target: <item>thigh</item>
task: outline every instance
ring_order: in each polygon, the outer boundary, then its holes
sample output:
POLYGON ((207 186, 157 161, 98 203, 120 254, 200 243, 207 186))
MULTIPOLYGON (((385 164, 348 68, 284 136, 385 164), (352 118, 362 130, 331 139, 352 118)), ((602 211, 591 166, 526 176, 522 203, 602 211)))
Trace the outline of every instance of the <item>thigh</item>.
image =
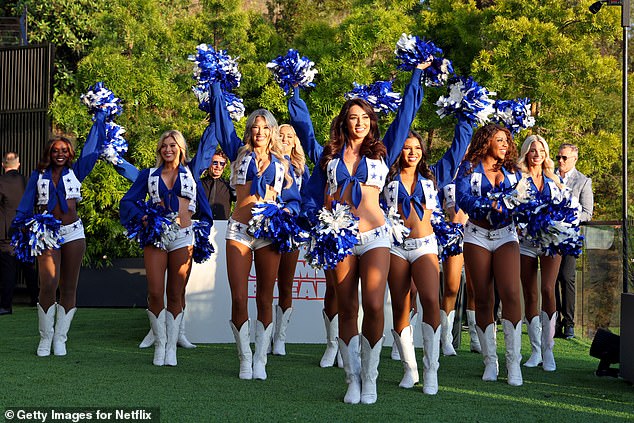
POLYGON ((181 296, 184 291, 187 278, 190 272, 193 248, 192 246, 188 246, 171 251, 167 255, 168 262, 167 269, 167 286, 168 296, 175 295, 181 296))
POLYGON ((364 253, 359 259, 359 275, 361 282, 362 297, 364 308, 382 308, 386 289, 386 284, 390 263, 390 255, 389 248, 375 248, 364 253))
POLYGON ((537 258, 532 257, 525 255, 520 255, 520 273, 522 286, 525 294, 532 292, 536 292, 538 262, 537 258))
POLYGON ((148 293, 151 295, 158 295, 163 296, 165 284, 165 274, 167 269, 168 259, 168 252, 153 246, 148 246, 144 248, 144 264, 146 272, 146 276, 148 283, 148 293))
POLYGON ((509 306, 514 302, 519 302, 520 294, 520 263, 519 244, 516 242, 509 242, 498 248, 493 254, 493 274, 503 307, 509 306))
POLYGON ((359 277, 358 272, 359 258, 353 255, 349 255, 336 266, 333 270, 336 296, 339 312, 343 314, 358 310, 358 293, 359 277))
POLYGON ((252 265, 253 253, 249 247, 237 241, 231 240, 226 240, 226 258, 228 275, 228 279, 232 295, 246 298, 248 291, 248 280, 252 265))
POLYGON ((440 283, 438 256, 433 254, 428 254, 418 258, 412 265, 412 272, 414 283, 416 284, 423 307, 425 310, 425 304, 428 305, 438 303, 440 283))
POLYGON ((393 254, 390 255, 390 266, 388 276, 388 282, 392 307, 393 323, 395 330, 400 333, 403 328, 409 324, 410 296, 411 280, 410 263, 400 257, 393 254))
POLYGON ((269 292, 272 297, 273 288, 277 275, 280 263, 281 254, 271 245, 255 250, 254 254, 256 277, 257 282, 256 295, 262 292, 269 292))
POLYGON ((86 248, 86 242, 84 238, 81 238, 65 244, 61 246, 61 274, 60 283, 64 284, 77 285, 81 264, 86 248))
POLYGON ((549 289, 554 289, 555 281, 556 281, 562 259, 562 255, 557 255, 553 256, 540 256, 541 278, 541 283, 542 287, 546 287, 549 289))
POLYGON ((486 249, 477 245, 469 243, 464 243, 464 255, 465 265, 468 270, 472 283, 476 301, 479 302, 488 302, 493 295, 492 272, 492 253, 486 249))

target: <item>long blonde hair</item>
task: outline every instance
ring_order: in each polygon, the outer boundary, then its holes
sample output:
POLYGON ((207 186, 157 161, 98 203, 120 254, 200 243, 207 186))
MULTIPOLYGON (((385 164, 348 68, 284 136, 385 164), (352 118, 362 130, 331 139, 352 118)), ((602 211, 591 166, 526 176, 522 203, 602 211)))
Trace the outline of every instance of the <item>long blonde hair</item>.
POLYGON ((159 167, 163 165, 164 161, 160 153, 163 141, 171 136, 174 139, 179 148, 180 154, 179 160, 181 165, 185 165, 188 159, 188 155, 187 146, 185 139, 181 132, 177 130, 168 130, 161 135, 158 142, 156 152, 156 166, 159 167))
POLYGON ((524 178, 530 176, 526 157, 533 143, 537 142, 541 143, 545 151, 545 159, 542 165, 542 170, 543 174, 554 181, 559 188, 563 188, 563 184, 560 182, 560 178, 554 173, 554 163, 550 156, 550 150, 548 144, 542 136, 534 134, 527 137, 523 143, 520 151, 520 155, 518 159, 518 166, 524 178))
POLYGON ((296 174, 300 176, 304 174, 305 168, 306 160, 304 151, 297 137, 297 134, 293 126, 289 124, 281 124, 278 129, 281 133, 282 128, 286 127, 290 128, 295 136, 295 140, 294 144, 291 149, 290 157, 292 165, 295 169, 296 174))
POLYGON ((236 160, 231 163, 232 169, 231 185, 235 185, 237 181, 238 168, 244 157, 254 151, 253 140, 251 129, 258 117, 262 117, 270 129, 270 135, 269 143, 267 147, 267 152, 277 158, 284 165, 285 173, 286 187, 288 187, 294 182, 288 171, 289 167, 289 163, 284 156, 282 147, 279 138, 279 127, 277 121, 270 111, 263 109, 257 109, 248 116, 246 123, 243 141, 244 144, 238 151, 236 160))

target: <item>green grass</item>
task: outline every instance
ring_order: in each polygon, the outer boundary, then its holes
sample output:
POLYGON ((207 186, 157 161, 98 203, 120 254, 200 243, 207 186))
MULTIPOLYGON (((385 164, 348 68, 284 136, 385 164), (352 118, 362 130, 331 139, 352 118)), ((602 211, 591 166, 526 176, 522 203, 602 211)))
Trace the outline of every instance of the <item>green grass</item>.
MULTIPOLYGON (((152 365, 152 349, 141 350, 136 347, 149 326, 143 309, 79 309, 69 335, 68 356, 39 358, 34 354, 38 343, 37 316, 34 307, 15 307, 13 315, 0 317, 0 407, 159 407, 162 422, 253 421, 411 421, 447 422, 609 422, 634 421, 634 388, 622 380, 593 376, 598 360, 589 356, 589 340, 556 340, 555 353, 558 369, 553 373, 523 367, 524 385, 518 388, 507 385, 503 349, 503 335, 499 332, 500 379, 496 382, 484 382, 480 379, 483 368, 481 357, 468 351, 468 335, 464 335, 457 357, 440 357, 438 396, 425 396, 420 385, 409 391, 397 387, 403 372, 401 364, 389 358, 390 349, 386 346, 383 350, 378 386, 379 399, 375 405, 349 405, 341 402, 346 388, 343 370, 336 368, 321 369, 318 365, 324 346, 288 344, 286 357, 268 356, 267 381, 244 381, 238 379, 238 358, 234 344, 199 345, 195 350, 178 349, 178 367, 156 367, 152 365)), ((523 352, 526 359, 529 351, 528 339, 524 334, 523 352)), ((421 350, 416 350, 421 368, 421 350)), ((208 322, 224 326, 228 322, 208 322)))

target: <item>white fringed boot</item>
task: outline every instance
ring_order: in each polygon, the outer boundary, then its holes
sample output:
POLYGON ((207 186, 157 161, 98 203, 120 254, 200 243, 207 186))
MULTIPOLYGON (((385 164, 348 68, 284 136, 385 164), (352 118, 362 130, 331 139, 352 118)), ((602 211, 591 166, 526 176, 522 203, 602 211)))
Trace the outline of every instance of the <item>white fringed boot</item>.
POLYGON ((539 315, 535 315, 528 324, 527 329, 529 339, 531 347, 531 356, 523 365, 530 368, 536 367, 542 363, 542 324, 539 315))
POLYGON ((413 337, 413 328, 411 325, 406 327, 402 330, 400 335, 394 330, 392 330, 393 339, 399 353, 399 356, 403 364, 404 374, 399 386, 403 388, 411 388, 419 381, 419 377, 415 352, 413 337))
POLYGON ((545 311, 541 311, 542 327, 541 349, 543 361, 543 371, 556 371, 556 365, 553 352, 554 342, 555 327, 557 320, 557 311, 554 312, 550 319, 545 311))
POLYGON ((475 311, 466 309, 466 312, 468 328, 469 328, 470 342, 470 352, 481 353, 482 351, 480 343, 476 330, 476 326, 475 311))
POLYGON ((267 350, 271 343, 274 326, 271 322, 266 329, 261 321, 256 321, 255 350, 253 357, 253 379, 266 380, 267 378, 266 370, 267 358, 267 350))
POLYGON ((457 354, 453 346, 453 336, 452 332, 455 314, 455 310, 450 311, 448 314, 443 310, 441 308, 440 312, 441 328, 441 341, 442 351, 444 356, 456 356, 457 354))
POLYGON ((155 316, 148 308, 147 312, 152 330, 154 335, 154 353, 153 364, 157 366, 163 366, 165 363, 165 355, 167 339, 166 328, 166 309, 162 309, 158 316, 155 316))
POLYGON ((437 374, 439 366, 440 345, 441 327, 438 327, 435 332, 429 324, 422 322, 423 343, 424 347, 423 368, 423 392, 428 395, 436 395, 438 391, 438 383, 437 374))
POLYGON ((286 331, 289 324, 290 318, 293 310, 290 306, 285 312, 278 304, 276 307, 275 330, 273 341, 273 354, 275 355, 286 356, 285 346, 286 336, 286 331))
POLYGON ((378 340, 375 345, 371 347, 368 340, 362 334, 360 335, 361 359, 361 395, 360 402, 363 404, 375 404, 377 397, 376 383, 378 376, 378 367, 380 360, 380 355, 384 337, 378 340))
POLYGON ((483 360, 485 367, 482 378, 483 381, 496 381, 499 371, 497 351, 496 327, 495 323, 491 323, 486 328, 484 332, 476 324, 476 329, 482 350, 483 360))
POLYGON ((241 327, 239 331, 231 320, 230 322, 230 326, 232 330, 237 347, 240 365, 239 378, 242 379, 249 380, 253 378, 252 360, 253 356, 250 345, 249 320, 246 320, 241 327))
POLYGON ((38 316, 38 325, 40 337, 40 340, 38 345, 36 355, 42 357, 50 355, 51 347, 54 335, 55 316, 56 304, 52 304, 45 313, 43 309, 39 303, 37 304, 38 316))
POLYGON ((343 366, 346 376, 346 380, 348 387, 344 399, 344 403, 353 404, 357 404, 360 402, 361 392, 361 375, 360 377, 361 365, 360 348, 359 341, 360 335, 356 335, 352 337, 347 345, 342 339, 337 339, 338 343, 338 348, 341 354, 343 362, 343 366))
POLYGON ((521 386, 523 382, 520 363, 521 363, 521 348, 522 322, 521 318, 515 326, 509 321, 505 319, 502 319, 503 328, 505 340, 507 377, 508 384, 512 386, 521 386))

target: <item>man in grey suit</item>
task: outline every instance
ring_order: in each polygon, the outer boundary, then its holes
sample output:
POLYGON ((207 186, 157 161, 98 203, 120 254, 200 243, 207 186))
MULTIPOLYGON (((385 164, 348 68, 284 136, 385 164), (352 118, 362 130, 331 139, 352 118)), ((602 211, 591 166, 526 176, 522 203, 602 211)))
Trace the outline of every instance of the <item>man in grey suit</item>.
MULTIPOLYGON (((591 220, 593 212, 593 202, 592 181, 575 168, 578 157, 578 146, 566 143, 559 146, 559 152, 556 157, 558 164, 557 174, 562 178, 565 185, 571 188, 573 195, 578 198, 581 208, 579 217, 581 222, 586 222, 591 220)), ((564 255, 562 259, 555 289, 558 317, 556 336, 570 339, 574 337, 574 323, 575 307, 576 257, 564 255)))

